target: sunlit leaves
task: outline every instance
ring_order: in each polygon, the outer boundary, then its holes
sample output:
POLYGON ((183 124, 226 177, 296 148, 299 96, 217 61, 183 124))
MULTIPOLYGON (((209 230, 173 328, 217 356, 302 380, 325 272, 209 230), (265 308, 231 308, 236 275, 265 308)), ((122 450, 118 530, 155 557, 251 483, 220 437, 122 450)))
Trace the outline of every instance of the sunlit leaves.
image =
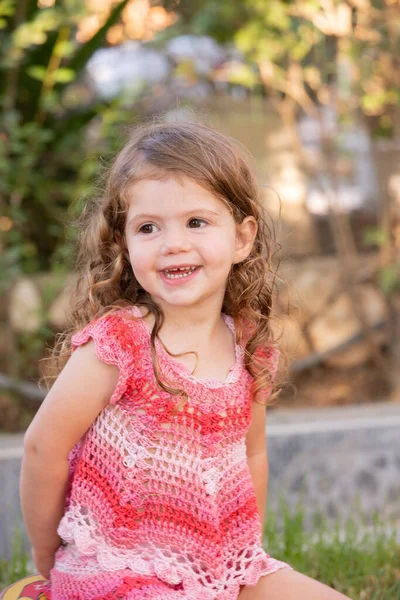
POLYGON ((44 66, 40 65, 30 65, 26 70, 27 74, 34 79, 41 81, 43 81, 45 77, 46 72, 46 68, 44 66))
POLYGON ((57 83, 67 83, 72 82, 75 78, 77 73, 73 70, 68 68, 58 68, 53 74, 53 80, 57 83))
POLYGON ((379 284, 381 289, 385 295, 389 296, 396 291, 396 292, 400 292, 400 262, 389 265, 380 271, 379 278, 379 284))
POLYGON ((259 16, 263 19, 264 25, 270 28, 274 28, 283 32, 291 28, 291 20, 287 10, 287 3, 283 2, 280 0, 271 0, 268 2, 258 2, 258 7, 259 16))
POLYGON ((258 81, 258 77, 254 70, 248 65, 241 63, 237 62, 230 65, 229 66, 226 74, 226 78, 228 82, 234 85, 239 85, 249 89, 253 88, 257 85, 258 81))
MULTIPOLYGON (((76 76, 76 74, 74 70, 67 68, 59 68, 51 74, 52 82, 57 83, 68 83, 74 80, 76 76)), ((41 81, 44 81, 48 72, 46 68, 40 65, 33 65, 28 67, 26 71, 28 75, 34 79, 41 81)))
POLYGON ((13 38, 14 56, 20 58, 23 56, 23 51, 34 45, 41 45, 45 43, 49 32, 54 31, 60 26, 62 17, 61 12, 56 9, 46 9, 37 13, 36 18, 32 21, 23 23, 14 31, 13 38))
POLYGON ((398 91, 391 89, 387 90, 382 88, 370 92, 362 96, 361 101, 361 105, 364 111, 368 115, 378 115, 382 114, 388 105, 399 105, 400 95, 398 91))
POLYGON ((75 50, 76 50, 77 46, 76 42, 72 40, 59 40, 55 45, 53 51, 54 56, 61 58, 67 58, 72 55, 75 50))
POLYGON ((11 16, 14 12, 14 8, 15 2, 12 0, 0 0, 0 29, 3 29, 7 24, 7 18, 11 16))

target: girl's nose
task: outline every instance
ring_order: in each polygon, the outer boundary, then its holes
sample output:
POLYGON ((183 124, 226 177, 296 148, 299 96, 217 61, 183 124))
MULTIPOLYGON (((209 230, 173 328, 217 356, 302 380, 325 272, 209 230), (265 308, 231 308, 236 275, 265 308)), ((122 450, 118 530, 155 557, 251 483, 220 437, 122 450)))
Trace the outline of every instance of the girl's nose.
POLYGON ((172 254, 177 254, 181 252, 187 252, 191 251, 192 247, 190 242, 184 232, 178 231, 170 232, 165 238, 163 242, 161 251, 163 255, 172 254))

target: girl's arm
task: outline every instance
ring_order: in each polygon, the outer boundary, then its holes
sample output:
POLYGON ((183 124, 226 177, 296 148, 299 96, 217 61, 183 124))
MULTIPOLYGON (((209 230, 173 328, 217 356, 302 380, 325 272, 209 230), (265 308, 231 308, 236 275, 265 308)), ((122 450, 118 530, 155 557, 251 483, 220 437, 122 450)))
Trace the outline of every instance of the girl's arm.
POLYGON ((68 454, 85 433, 101 411, 106 407, 118 381, 119 370, 117 366, 106 364, 98 359, 95 352, 94 343, 91 339, 88 343, 75 350, 47 395, 24 437, 24 453, 22 464, 20 486, 21 506, 26 528, 32 544, 35 563, 40 573, 47 578, 54 562, 54 554, 61 541, 57 533, 57 528, 63 515, 69 470, 68 463, 68 454))
POLYGON ((253 401, 252 404, 252 420, 246 436, 246 446, 247 460, 256 495, 257 505, 260 516, 262 527, 264 526, 265 513, 267 497, 268 477, 268 464, 266 434, 266 407, 253 401))

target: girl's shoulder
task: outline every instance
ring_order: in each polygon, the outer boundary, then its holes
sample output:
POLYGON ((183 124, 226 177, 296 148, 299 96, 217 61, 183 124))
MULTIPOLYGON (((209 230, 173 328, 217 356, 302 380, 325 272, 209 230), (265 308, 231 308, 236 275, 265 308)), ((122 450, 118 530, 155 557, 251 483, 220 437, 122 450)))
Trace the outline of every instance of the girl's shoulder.
POLYGON ((96 352, 100 358, 111 356, 118 357, 122 360, 126 354, 132 357, 132 349, 140 344, 141 338, 140 334, 141 326, 129 307, 115 309, 91 321, 72 336, 71 341, 72 351, 84 344, 91 338, 95 342, 96 352))
POLYGON ((139 364, 138 355, 138 350, 143 342, 143 328, 137 319, 129 308, 121 308, 105 314, 93 320, 73 335, 71 339, 71 349, 72 353, 79 347, 85 344, 92 338, 94 345, 94 350, 98 358, 104 363, 117 366, 119 370, 119 377, 117 386, 110 400, 111 404, 117 402, 124 394, 129 382, 136 372, 139 364))

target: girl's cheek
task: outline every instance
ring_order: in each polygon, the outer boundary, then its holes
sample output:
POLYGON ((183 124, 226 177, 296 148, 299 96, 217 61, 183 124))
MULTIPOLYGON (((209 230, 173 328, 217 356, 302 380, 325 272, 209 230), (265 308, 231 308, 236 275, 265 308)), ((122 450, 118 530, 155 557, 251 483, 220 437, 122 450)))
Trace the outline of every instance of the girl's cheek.
POLYGON ((208 246, 208 250, 209 249, 214 260, 223 262, 225 260, 234 252, 234 247, 230 239, 219 238, 215 238, 208 246))

